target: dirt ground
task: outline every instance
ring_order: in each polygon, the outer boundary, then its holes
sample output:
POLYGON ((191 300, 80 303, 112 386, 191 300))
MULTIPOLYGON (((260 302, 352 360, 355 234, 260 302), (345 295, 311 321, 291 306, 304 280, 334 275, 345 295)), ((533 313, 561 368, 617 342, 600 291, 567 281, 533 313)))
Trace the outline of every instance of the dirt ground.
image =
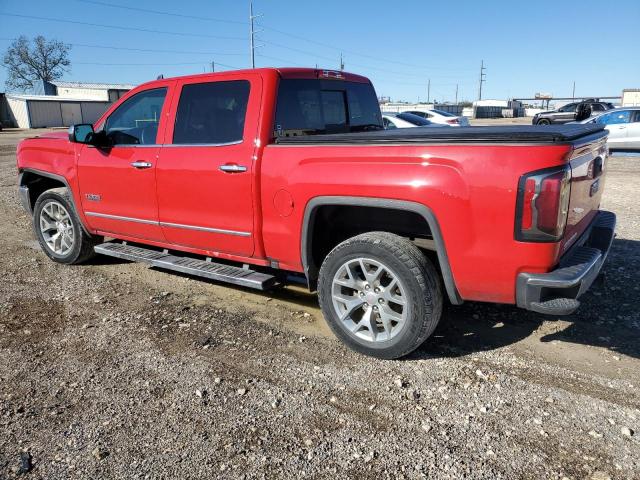
POLYGON ((546 317, 507 306, 473 303, 447 308, 436 334, 415 353, 403 361, 378 361, 347 351, 328 331, 313 296, 293 287, 269 295, 221 285, 101 257, 87 265, 71 267, 54 264, 40 251, 31 231, 30 220, 19 205, 16 188, 15 145, 25 132, 0 132, 0 371, 0 478, 76 478, 252 478, 607 479, 640 478, 640 219, 637 200, 640 189, 640 156, 615 156, 609 161, 603 207, 618 213, 619 231, 605 269, 606 280, 586 295, 580 311, 568 317, 546 317))

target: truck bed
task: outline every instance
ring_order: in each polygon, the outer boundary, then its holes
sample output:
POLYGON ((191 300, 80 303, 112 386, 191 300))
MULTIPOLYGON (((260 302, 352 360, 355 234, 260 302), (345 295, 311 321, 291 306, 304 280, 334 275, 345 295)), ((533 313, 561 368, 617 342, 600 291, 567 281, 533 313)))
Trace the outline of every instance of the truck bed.
POLYGON ((306 135, 283 137, 279 137, 275 140, 275 144, 288 145, 323 144, 321 145, 362 144, 370 145, 374 144, 423 143, 538 143, 559 144, 571 142, 588 137, 603 137, 606 133, 602 125, 573 124, 567 125, 534 126, 530 125, 506 126, 489 126, 438 128, 424 127, 374 131, 358 133, 349 133, 318 135, 306 135))

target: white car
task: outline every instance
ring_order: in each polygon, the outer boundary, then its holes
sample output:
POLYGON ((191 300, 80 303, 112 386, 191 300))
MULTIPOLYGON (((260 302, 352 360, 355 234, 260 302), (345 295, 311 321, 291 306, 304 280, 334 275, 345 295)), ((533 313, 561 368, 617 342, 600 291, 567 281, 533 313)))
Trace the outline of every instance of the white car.
POLYGON ((444 125, 434 123, 422 117, 414 115, 408 112, 396 113, 382 112, 383 125, 386 130, 401 128, 428 127, 443 127, 444 125))
POLYGON ((609 136, 607 141, 609 148, 613 149, 634 150, 640 150, 640 107, 624 107, 611 110, 594 117, 576 123, 589 124, 599 124, 604 125, 609 132, 609 136))
POLYGON ((469 122, 467 118, 463 116, 459 116, 440 110, 433 110, 421 109, 419 110, 412 110, 407 112, 427 119, 434 123, 452 126, 470 126, 469 122))

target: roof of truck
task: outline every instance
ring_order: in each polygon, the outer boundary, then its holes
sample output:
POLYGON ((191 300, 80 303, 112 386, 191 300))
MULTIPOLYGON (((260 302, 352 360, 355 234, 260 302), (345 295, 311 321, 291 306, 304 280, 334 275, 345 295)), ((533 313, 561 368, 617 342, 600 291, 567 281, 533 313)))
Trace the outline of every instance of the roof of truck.
POLYGON ((204 79, 210 78, 213 79, 223 77, 231 74, 236 75, 255 73, 276 73, 282 78, 314 79, 318 78, 322 79, 341 80, 363 83, 370 83, 369 79, 363 76, 338 70, 308 68, 286 67, 276 68, 269 67, 265 68, 230 70, 182 76, 164 78, 147 82, 141 85, 147 86, 159 81, 174 79, 195 79, 199 78, 204 79))

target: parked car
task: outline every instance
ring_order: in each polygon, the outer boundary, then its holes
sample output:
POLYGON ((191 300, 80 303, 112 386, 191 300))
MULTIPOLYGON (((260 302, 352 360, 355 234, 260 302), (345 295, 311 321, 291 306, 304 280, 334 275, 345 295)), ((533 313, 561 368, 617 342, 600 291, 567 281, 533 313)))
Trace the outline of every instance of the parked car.
POLYGON ((596 124, 605 126, 609 133, 607 142, 610 149, 636 150, 640 150, 640 107, 629 107, 625 108, 619 108, 582 121, 581 124, 596 124))
POLYGON ((78 265, 98 253, 214 280, 265 290, 297 280, 318 293, 322 313, 335 334, 355 351, 381 358, 396 358, 410 353, 430 336, 439 322, 445 298, 457 306, 466 300, 514 304, 533 311, 558 315, 572 313, 603 265, 614 234, 615 214, 599 210, 607 168, 606 132, 602 125, 510 126, 454 128, 413 128, 385 130, 375 91, 368 78, 348 73, 308 69, 272 68, 223 72, 157 80, 136 87, 112 105, 94 124, 73 125, 66 134, 57 131, 21 141, 17 150, 19 193, 43 252, 55 262, 78 265))
POLYGON ((450 126, 469 126, 469 122, 467 118, 463 116, 457 116, 448 112, 440 110, 428 110, 412 110, 407 112, 427 119, 434 123, 447 125, 450 126))
POLYGON ((614 105, 608 102, 602 102, 591 99, 580 102, 575 102, 567 104, 556 110, 552 111, 541 112, 535 115, 532 120, 532 125, 539 125, 562 124, 572 122, 577 120, 576 116, 582 107, 590 110, 590 114, 587 114, 587 117, 599 114, 608 110, 615 108, 614 105))
POLYGON ((414 124, 400 118, 396 114, 383 112, 382 115, 382 119, 384 128, 388 130, 390 129, 403 128, 414 128, 418 126, 414 124))
POLYGON ((449 125, 445 125, 434 123, 427 119, 407 112, 401 113, 382 113, 384 129, 418 127, 446 127, 449 125))

